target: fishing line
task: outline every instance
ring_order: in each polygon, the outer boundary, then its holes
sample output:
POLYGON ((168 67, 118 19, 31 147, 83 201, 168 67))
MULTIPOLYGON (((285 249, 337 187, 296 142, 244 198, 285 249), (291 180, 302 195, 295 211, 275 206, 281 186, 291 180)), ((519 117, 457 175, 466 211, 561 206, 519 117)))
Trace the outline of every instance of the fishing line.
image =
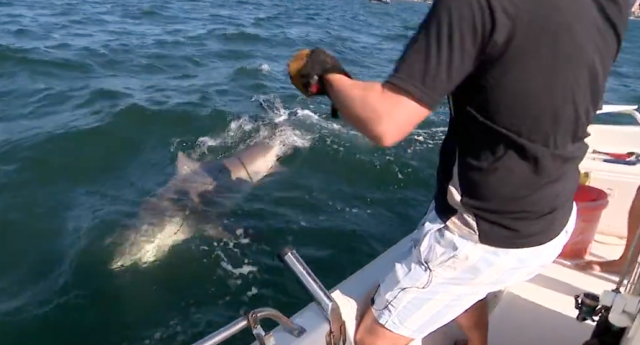
POLYGON ((240 163, 244 169, 247 174, 247 175, 249 178, 251 183, 254 184, 255 184, 252 178, 251 174, 250 174, 248 169, 244 163, 240 158, 236 157, 235 157, 240 163))

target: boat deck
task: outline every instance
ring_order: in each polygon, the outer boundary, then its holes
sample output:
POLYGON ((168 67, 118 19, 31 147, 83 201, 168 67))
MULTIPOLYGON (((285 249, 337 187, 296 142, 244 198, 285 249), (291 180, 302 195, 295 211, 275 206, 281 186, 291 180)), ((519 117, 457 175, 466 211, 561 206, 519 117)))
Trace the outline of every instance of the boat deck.
MULTIPOLYGON (((591 272, 581 272, 570 268, 568 262, 559 259, 543 272, 529 281, 511 287, 491 316, 489 345, 532 345, 545 344, 579 345, 588 339, 593 329, 593 322, 579 323, 575 319, 577 312, 574 308, 574 295, 587 291, 598 294, 615 286, 618 276, 591 272)), ((624 239, 600 235, 597 235, 589 258, 597 260, 615 259, 620 256, 625 243, 624 239)))

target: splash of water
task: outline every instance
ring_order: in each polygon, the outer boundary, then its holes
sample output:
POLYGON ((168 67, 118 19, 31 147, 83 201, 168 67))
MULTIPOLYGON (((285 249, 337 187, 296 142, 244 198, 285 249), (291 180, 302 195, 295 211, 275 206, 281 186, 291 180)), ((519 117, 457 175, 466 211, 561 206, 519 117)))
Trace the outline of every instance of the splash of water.
POLYGON ((317 134, 313 134, 309 131, 298 127, 296 123, 289 121, 291 110, 287 110, 277 96, 273 95, 266 96, 255 96, 252 100, 258 102, 265 111, 261 119, 254 116, 242 116, 232 121, 223 133, 213 136, 200 137, 196 143, 195 155, 209 154, 208 149, 212 147, 231 146, 240 149, 260 141, 265 141, 278 144, 282 148, 281 155, 287 154, 295 147, 304 148, 310 146, 317 134))
POLYGON ((271 69, 269 65, 265 63, 263 63, 258 66, 260 67, 258 67, 261 72, 266 73, 270 71, 271 69))
MULTIPOLYGON (((446 127, 419 128, 412 131, 405 140, 394 147, 383 150, 376 150, 365 155, 359 153, 360 149, 369 150, 376 146, 365 137, 342 121, 330 119, 317 113, 313 109, 305 109, 297 107, 287 109, 280 98, 275 95, 256 95, 251 100, 257 102, 264 111, 260 116, 242 116, 234 119, 223 133, 213 136, 205 136, 198 139, 196 146, 195 155, 207 154, 210 148, 224 146, 231 147, 235 150, 251 145, 257 141, 277 142, 277 146, 281 149, 280 155, 286 155, 293 149, 297 147, 307 147, 318 140, 328 147, 343 152, 350 146, 360 147, 352 152, 354 159, 362 159, 373 162, 376 167, 400 157, 404 160, 413 160, 406 155, 418 155, 413 159, 420 160, 421 151, 432 149, 437 147, 446 133, 446 127)), ((400 179, 409 167, 400 168, 393 163, 400 179)), ((431 117, 438 121, 436 114, 431 117)))

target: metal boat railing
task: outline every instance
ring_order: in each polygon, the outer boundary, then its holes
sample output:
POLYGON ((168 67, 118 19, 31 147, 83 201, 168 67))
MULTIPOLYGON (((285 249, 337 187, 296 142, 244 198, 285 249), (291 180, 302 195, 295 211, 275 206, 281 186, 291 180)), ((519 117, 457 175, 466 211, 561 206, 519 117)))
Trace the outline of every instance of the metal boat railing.
POLYGON ((292 247, 287 247, 280 252, 279 257, 283 263, 289 267, 294 273, 302 284, 313 297, 322 309, 330 324, 330 328, 325 340, 327 345, 338 345, 345 344, 346 340, 346 333, 345 326, 341 311, 337 303, 299 256, 292 247))
POLYGON ((294 323, 289 319, 278 311, 271 308, 260 308, 250 312, 244 317, 239 318, 226 326, 211 334, 194 344, 195 345, 214 345, 219 344, 246 328, 250 328, 259 344, 264 345, 269 344, 266 334, 260 325, 259 321, 263 319, 271 319, 277 322, 288 333, 296 337, 302 336, 306 331, 304 328, 294 323))
MULTIPOLYGON (((286 247, 278 255, 281 262, 291 270, 323 311, 329 322, 329 330, 325 337, 326 345, 344 345, 346 341, 346 334, 344 321, 339 306, 333 298, 292 247, 286 247)), ((264 331, 260 324, 261 319, 271 319, 277 322, 283 330, 294 337, 299 338, 305 334, 306 330, 275 309, 269 308, 260 308, 250 312, 202 339, 192 345, 218 345, 246 328, 250 329, 259 345, 276 345, 273 335, 264 331)))
POLYGON ((638 105, 603 105, 602 109, 598 110, 596 114, 615 113, 620 113, 630 115, 634 117, 640 125, 640 112, 638 112, 638 105))

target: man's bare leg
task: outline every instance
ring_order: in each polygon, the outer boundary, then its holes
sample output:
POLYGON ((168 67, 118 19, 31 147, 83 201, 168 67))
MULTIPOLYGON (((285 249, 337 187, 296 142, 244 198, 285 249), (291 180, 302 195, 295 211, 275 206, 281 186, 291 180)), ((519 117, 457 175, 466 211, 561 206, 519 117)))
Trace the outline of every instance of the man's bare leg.
POLYGON ((368 307, 359 324, 357 327, 354 339, 355 345, 406 345, 412 341, 413 339, 400 335, 389 330, 377 321, 372 311, 371 307, 368 307))
POLYGON ((488 307, 486 297, 476 303, 455 319, 456 321, 467 337, 467 340, 459 340, 455 342, 455 345, 487 345, 488 341, 488 307))
POLYGON ((639 186, 630 206, 628 216, 628 222, 627 237, 624 249, 622 255, 617 260, 603 261, 588 261, 574 265, 576 268, 582 270, 590 270, 599 272, 616 273, 622 273, 624 266, 629 258, 637 259, 640 253, 640 246, 637 247, 632 254, 631 252, 631 248, 634 239, 640 227, 640 188, 639 186))

